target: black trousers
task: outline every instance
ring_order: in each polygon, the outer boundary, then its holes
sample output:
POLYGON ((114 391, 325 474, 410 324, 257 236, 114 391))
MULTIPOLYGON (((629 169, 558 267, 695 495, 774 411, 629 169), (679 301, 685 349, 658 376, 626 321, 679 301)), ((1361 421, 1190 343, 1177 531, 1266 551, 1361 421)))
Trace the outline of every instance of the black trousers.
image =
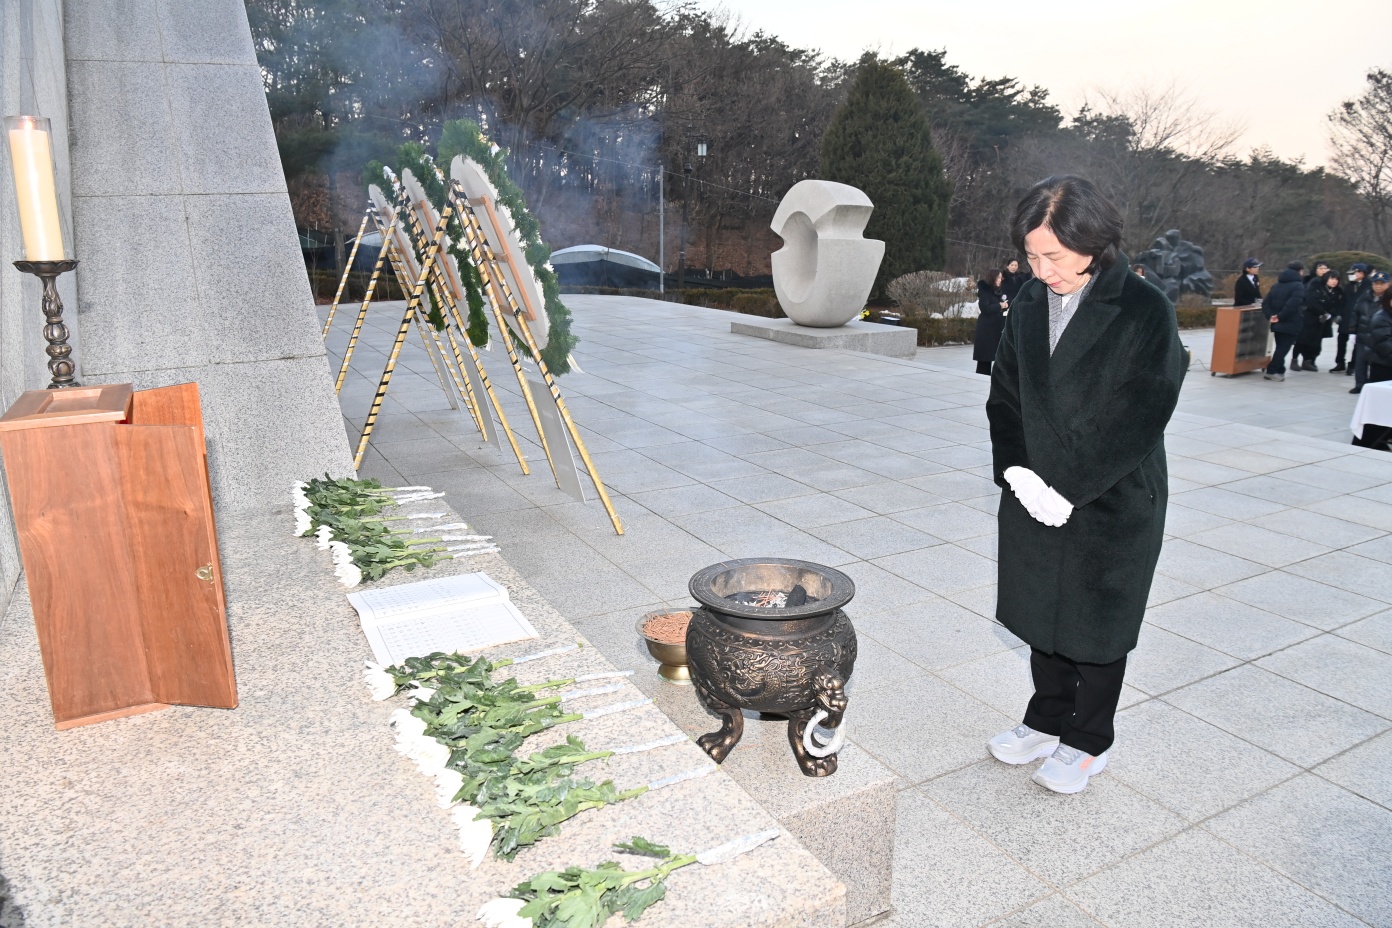
MULTIPOLYGON (((1336 347, 1337 348, 1335 360, 1336 366, 1345 364, 1347 351, 1351 333, 1341 325, 1337 338, 1336 347)), ((1351 358, 1351 353, 1347 356, 1351 358)))
POLYGON ((977 365, 976 372, 981 375, 990 376, 992 372, 993 361, 982 361, 978 360, 977 365))
POLYGON ((1121 693, 1127 656, 1105 665, 1076 662, 1060 655, 1032 649, 1031 668, 1035 690, 1024 715, 1024 724, 1037 731, 1060 737, 1061 743, 1095 756, 1107 751, 1114 741, 1114 718, 1121 693))
POLYGON ((1285 362, 1287 354, 1295 343, 1296 337, 1295 333, 1275 332, 1274 336, 1275 344, 1271 361, 1266 372, 1272 374, 1284 374, 1286 370, 1285 362))

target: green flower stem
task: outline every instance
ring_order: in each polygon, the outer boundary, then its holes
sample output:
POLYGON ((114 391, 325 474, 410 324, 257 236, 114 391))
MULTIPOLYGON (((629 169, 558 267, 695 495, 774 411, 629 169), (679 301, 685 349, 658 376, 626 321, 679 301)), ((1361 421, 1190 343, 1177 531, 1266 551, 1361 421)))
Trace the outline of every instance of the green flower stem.
POLYGON ((626 876, 620 885, 621 887, 650 878, 664 879, 673 871, 697 862, 697 856, 692 854, 676 856, 661 864, 643 871, 636 871, 626 876))

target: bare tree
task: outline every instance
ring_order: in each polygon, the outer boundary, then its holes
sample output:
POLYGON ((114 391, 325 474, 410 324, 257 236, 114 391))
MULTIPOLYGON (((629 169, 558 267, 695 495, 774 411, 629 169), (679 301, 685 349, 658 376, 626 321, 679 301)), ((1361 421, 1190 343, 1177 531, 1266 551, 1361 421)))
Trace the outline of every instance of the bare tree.
POLYGON ((1332 168, 1352 182, 1367 206, 1375 238, 1382 253, 1390 253, 1392 244, 1392 72, 1375 68, 1367 74, 1368 86, 1361 97, 1343 103, 1329 115, 1331 126, 1331 142, 1334 152, 1332 168))

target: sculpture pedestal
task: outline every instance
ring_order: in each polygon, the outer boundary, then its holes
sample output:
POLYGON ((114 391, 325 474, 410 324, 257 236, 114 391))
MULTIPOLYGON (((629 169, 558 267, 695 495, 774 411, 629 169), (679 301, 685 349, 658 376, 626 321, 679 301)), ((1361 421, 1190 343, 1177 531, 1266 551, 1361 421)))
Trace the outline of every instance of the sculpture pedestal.
POLYGON ((773 319, 747 315, 731 323, 731 333, 753 336, 802 347, 819 349, 828 348, 863 352, 899 358, 913 358, 917 347, 917 329, 905 326, 893 326, 857 320, 832 328, 818 328, 798 325, 789 319, 773 319))

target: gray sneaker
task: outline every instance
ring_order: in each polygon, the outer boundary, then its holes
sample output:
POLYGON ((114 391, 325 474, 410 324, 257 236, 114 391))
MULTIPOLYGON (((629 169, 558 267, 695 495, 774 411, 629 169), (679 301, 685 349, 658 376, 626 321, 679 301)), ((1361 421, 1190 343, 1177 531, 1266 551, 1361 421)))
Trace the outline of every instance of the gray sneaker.
POLYGON ((1054 752, 1059 743, 1059 737, 1036 731, 1026 725, 1022 724, 1010 730, 997 735, 988 741, 988 751, 997 759, 1007 764, 1020 765, 1029 763, 1042 757, 1046 757, 1054 752))
POLYGON ((1284 374, 1264 373, 1263 379, 1273 381, 1284 382, 1284 374))
POLYGON ((1094 757, 1072 747, 1060 744, 1032 776, 1034 782, 1055 792, 1069 794, 1080 792, 1086 788, 1090 776, 1101 773, 1107 765, 1107 752, 1094 757))

